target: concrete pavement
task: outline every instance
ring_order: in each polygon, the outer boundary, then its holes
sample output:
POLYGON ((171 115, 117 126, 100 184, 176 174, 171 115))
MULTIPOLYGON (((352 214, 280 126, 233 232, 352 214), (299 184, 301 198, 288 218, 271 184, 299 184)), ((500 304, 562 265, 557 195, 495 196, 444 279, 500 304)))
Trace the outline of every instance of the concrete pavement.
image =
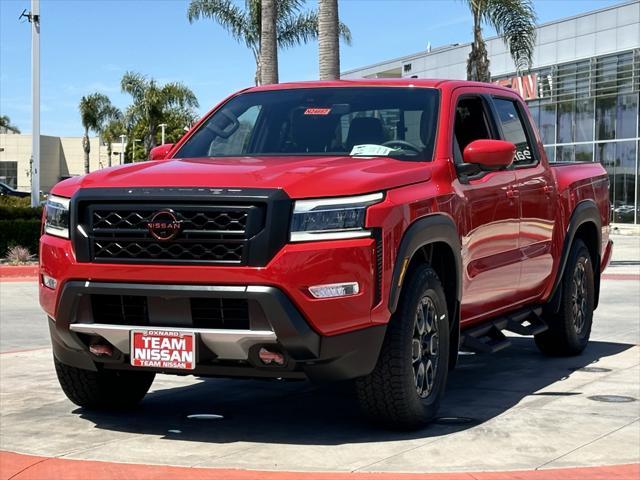
POLYGON ((452 373, 440 420, 423 430, 409 434, 383 431, 370 427, 360 415, 348 386, 317 387, 305 382, 252 381, 159 376, 138 411, 123 413, 94 413, 76 407, 63 396, 55 378, 44 317, 39 308, 35 285, 26 283, 0 283, 0 450, 67 459, 233 469, 348 472, 465 472, 546 469, 639 463, 640 459, 640 286, 640 243, 637 237, 618 237, 613 263, 602 286, 601 304, 596 313, 591 345, 581 357, 554 359, 541 356, 530 338, 513 338, 514 347, 490 356, 462 356, 459 368, 452 373), (189 414, 210 413, 224 416, 216 420, 189 420, 189 414))

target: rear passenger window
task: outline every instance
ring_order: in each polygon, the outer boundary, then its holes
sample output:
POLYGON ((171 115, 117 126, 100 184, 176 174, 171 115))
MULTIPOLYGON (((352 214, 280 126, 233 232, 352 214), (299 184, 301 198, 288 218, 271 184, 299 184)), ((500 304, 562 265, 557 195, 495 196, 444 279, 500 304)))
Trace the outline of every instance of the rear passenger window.
POLYGON ((514 166, 521 166, 534 165, 537 161, 534 155, 530 140, 528 137, 523 119, 514 101, 500 98, 494 98, 494 102, 502 128, 504 139, 516 145, 516 155, 514 162, 514 166))

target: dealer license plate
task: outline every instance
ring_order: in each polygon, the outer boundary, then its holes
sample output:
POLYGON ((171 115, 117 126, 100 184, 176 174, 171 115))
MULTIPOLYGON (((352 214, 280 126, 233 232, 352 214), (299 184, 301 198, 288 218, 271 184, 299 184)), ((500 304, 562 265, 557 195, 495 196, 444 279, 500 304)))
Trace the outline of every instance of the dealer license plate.
POLYGON ((131 335, 131 365, 139 367, 148 367, 168 369, 195 369, 195 334, 187 332, 166 330, 147 329, 149 330, 134 330, 131 335))

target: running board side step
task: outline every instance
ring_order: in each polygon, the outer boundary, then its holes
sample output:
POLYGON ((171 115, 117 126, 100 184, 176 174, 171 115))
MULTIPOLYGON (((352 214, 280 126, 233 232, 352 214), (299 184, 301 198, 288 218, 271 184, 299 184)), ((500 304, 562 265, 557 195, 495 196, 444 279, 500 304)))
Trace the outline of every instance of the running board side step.
POLYGON ((494 353, 511 345, 510 340, 504 335, 503 330, 507 330, 520 335, 536 335, 545 331, 548 327, 545 322, 541 319, 542 307, 528 308, 493 319, 479 326, 473 327, 462 332, 460 345, 462 350, 473 351, 480 353, 494 353))

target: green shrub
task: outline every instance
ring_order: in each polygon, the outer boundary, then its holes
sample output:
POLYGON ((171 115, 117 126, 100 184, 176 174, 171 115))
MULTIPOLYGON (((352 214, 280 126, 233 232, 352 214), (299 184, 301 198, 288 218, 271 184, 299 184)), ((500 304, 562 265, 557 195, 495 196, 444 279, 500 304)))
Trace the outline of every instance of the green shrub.
POLYGON ((39 247, 39 240, 41 228, 41 223, 40 219, 26 219, 22 218, 6 219, 0 217, 0 256, 4 257, 6 255, 8 248, 18 245, 28 248, 30 252, 37 254, 39 247))
POLYGON ((0 195, 0 206, 15 207, 30 207, 31 203, 30 197, 17 197, 5 195, 0 195))
POLYGON ((25 220, 40 220, 42 216, 42 207, 38 207, 34 208, 21 206, 10 206, 0 205, 0 221, 7 220, 16 220, 20 219, 25 220))

